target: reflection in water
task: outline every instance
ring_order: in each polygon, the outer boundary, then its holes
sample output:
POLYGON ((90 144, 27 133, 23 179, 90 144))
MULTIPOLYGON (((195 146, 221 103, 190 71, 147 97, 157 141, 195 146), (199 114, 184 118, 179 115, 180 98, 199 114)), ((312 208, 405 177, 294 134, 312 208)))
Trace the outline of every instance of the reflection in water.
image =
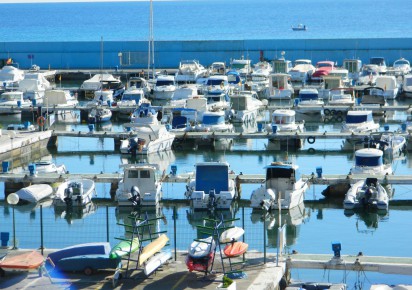
POLYGON ((175 162, 175 154, 172 150, 168 150, 166 151, 156 152, 145 155, 144 156, 140 155, 133 156, 128 154, 126 155, 122 154, 121 157, 121 164, 147 163, 152 164, 157 164, 159 167, 159 171, 169 173, 169 166, 175 162))
POLYGON ((68 224, 72 224, 74 220, 77 220, 82 219, 90 215, 95 213, 97 209, 97 205, 92 202, 89 203, 83 206, 75 206, 71 207, 67 206, 58 206, 54 205, 54 208, 55 218, 61 218, 66 220, 68 224))
POLYGON ((345 216, 350 217, 354 215, 356 216, 356 226, 357 232, 362 233, 372 233, 378 228, 379 224, 379 222, 385 221, 389 219, 389 215, 388 212, 384 211, 376 211, 370 212, 372 211, 358 210, 346 210, 345 208, 344 212, 345 216), (361 222, 359 221, 363 221, 363 225, 361 222))
POLYGON ((30 220, 35 220, 36 218, 36 212, 41 206, 43 209, 46 208, 51 207, 53 203, 53 200, 51 199, 46 199, 35 203, 28 203, 15 206, 15 210, 21 213, 29 213, 30 220))
POLYGON ((251 220, 253 224, 260 223, 264 220, 267 233, 268 246, 272 248, 277 248, 278 228, 285 225, 286 229, 286 246, 291 246, 295 244, 299 234, 300 226, 309 216, 309 214, 306 210, 303 203, 298 206, 293 208, 288 211, 283 209, 280 213, 281 222, 279 225, 279 211, 277 210, 270 211, 270 212, 258 209, 253 209, 251 216, 251 220))

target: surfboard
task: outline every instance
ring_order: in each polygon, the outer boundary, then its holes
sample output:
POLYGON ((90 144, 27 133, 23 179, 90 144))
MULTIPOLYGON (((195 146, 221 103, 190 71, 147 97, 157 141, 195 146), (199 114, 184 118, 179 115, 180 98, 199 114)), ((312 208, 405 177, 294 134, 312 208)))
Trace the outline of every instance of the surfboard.
POLYGON ((7 256, 4 260, 0 262, 0 267, 4 270, 15 270, 26 271, 30 270, 37 269, 44 263, 44 257, 39 253, 35 251, 31 251, 33 252, 30 252, 14 256, 7 256))
POLYGON ((224 254, 228 257, 235 257, 244 254, 247 250, 249 245, 243 242, 235 242, 227 245, 224 249, 224 254))
POLYGON ((133 239, 133 243, 130 239, 129 241, 125 240, 120 242, 112 248, 109 254, 110 259, 114 259, 125 256, 127 254, 132 253, 138 250, 139 248, 140 242, 138 237, 137 237, 133 239))
POLYGON ((244 233, 244 229, 239 227, 233 227, 223 232, 220 237, 220 243, 227 243, 238 240, 244 233))
POLYGON ((157 239, 153 241, 143 248, 143 250, 139 257, 139 266, 140 266, 151 257, 156 253, 160 251, 166 244, 169 240, 169 239, 165 234, 161 234, 157 239))
POLYGON ((198 258, 203 257, 207 255, 212 251, 214 251, 216 244, 212 236, 206 238, 195 241, 192 242, 188 250, 188 254, 192 257, 194 258, 198 258))
POLYGON ((162 252, 159 253, 151 257, 146 263, 144 267, 144 272, 146 276, 148 276, 155 270, 163 264, 172 257, 171 251, 169 249, 168 251, 162 252))

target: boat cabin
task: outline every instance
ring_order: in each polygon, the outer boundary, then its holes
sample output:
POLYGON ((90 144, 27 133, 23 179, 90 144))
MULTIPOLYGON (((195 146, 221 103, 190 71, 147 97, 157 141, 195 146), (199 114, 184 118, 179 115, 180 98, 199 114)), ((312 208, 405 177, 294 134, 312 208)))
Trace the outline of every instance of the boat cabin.
POLYGON ((272 124, 294 124, 295 122, 295 117, 296 113, 294 110, 278 109, 272 113, 272 124))
POLYGON ((344 60, 343 61, 343 68, 347 69, 348 71, 348 75, 349 79, 352 79, 357 80, 359 77, 362 67, 362 61, 358 59, 346 59, 344 60))
POLYGON ((124 164, 126 165, 121 165, 124 169, 124 174, 123 181, 125 189, 131 189, 132 187, 137 185, 139 189, 141 194, 143 194, 146 192, 156 192, 157 188, 157 184, 159 179, 158 172, 158 165, 154 164, 144 164, 140 165, 136 164, 124 164))
POLYGON ((286 162, 272 162, 271 165, 265 167, 266 171, 266 188, 276 189, 276 192, 280 192, 284 194, 288 190, 293 189, 293 185, 296 181, 300 179, 300 175, 298 171, 298 167, 286 162))
POLYGON ((274 74, 275 73, 282 73, 287 74, 293 67, 293 65, 291 61, 290 60, 286 60, 283 58, 279 58, 281 59, 277 59, 273 60, 272 65, 274 74))
POLYGON ((242 91, 234 94, 230 96, 231 108, 236 111, 240 111, 256 109, 257 107, 255 102, 253 101, 258 99, 257 93, 252 91, 242 91))
POLYGON ((270 75, 269 87, 271 92, 274 90, 272 89, 278 89, 282 90, 285 89, 289 89, 291 85, 290 77, 288 74, 284 73, 276 73, 270 75))
POLYGON ((299 91, 299 95, 298 97, 300 101, 300 102, 305 101, 317 100, 319 98, 317 89, 302 89, 299 91))

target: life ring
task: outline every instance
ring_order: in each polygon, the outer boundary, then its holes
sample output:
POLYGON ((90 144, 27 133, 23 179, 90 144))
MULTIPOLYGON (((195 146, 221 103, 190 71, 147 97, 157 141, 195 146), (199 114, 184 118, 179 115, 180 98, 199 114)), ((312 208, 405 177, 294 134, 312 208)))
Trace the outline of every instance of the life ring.
POLYGON ((307 141, 310 145, 311 144, 315 143, 315 137, 311 136, 310 135, 307 139, 307 141))
POLYGON ((45 123, 45 118, 43 116, 39 116, 37 119, 37 124, 41 127, 43 127, 45 123))
POLYGON ((313 148, 309 148, 308 151, 309 154, 315 154, 316 152, 317 151, 313 148))
POLYGON ((336 116, 336 110, 332 109, 330 112, 330 114, 334 116, 335 114, 336 116))
POLYGON ((339 114, 336 118, 337 123, 338 122, 342 122, 343 120, 342 116, 339 116, 339 114))

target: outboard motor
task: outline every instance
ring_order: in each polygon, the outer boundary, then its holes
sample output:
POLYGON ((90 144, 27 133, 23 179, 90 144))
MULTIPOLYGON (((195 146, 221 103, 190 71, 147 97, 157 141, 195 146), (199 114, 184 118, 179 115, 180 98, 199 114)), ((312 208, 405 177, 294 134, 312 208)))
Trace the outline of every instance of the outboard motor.
POLYGON ((141 202, 140 190, 139 189, 137 186, 132 186, 131 189, 131 193, 132 197, 128 199, 132 202, 133 207, 134 206, 140 206, 141 202))
POLYGON ((216 208, 217 205, 216 194, 214 189, 210 190, 209 193, 208 208, 211 212, 212 211, 216 208))
POLYGON ((73 191, 72 187, 69 187, 65 189, 64 192, 65 197, 64 200, 66 204, 66 205, 70 206, 72 205, 72 201, 73 191))
POLYGON ((138 148, 138 143, 135 138, 129 138, 129 146, 128 151, 134 156, 135 156, 138 148))

